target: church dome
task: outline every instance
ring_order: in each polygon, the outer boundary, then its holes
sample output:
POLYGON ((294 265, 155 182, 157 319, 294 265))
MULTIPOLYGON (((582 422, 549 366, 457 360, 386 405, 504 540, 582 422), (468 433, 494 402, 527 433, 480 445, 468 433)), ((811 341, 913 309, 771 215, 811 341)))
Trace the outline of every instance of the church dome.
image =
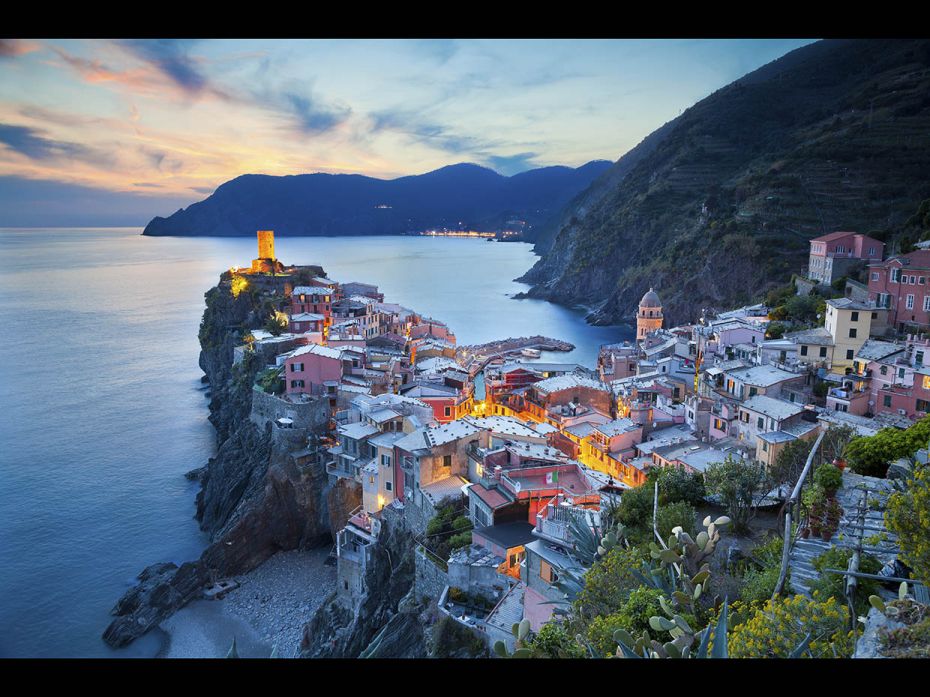
POLYGON ((644 294, 639 304, 639 307, 656 308, 661 308, 661 302, 659 297, 651 287, 648 292, 644 294))

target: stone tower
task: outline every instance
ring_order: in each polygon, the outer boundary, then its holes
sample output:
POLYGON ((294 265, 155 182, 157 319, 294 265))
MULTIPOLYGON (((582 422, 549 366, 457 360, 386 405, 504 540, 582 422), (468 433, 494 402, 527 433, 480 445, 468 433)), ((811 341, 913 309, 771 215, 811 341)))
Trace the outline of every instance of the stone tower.
POLYGON ((258 258, 252 260, 251 273, 275 273, 280 270, 280 264, 275 260, 274 243, 274 232, 270 230, 257 230, 258 248, 258 258))
POLYGON ((650 333, 662 327, 663 322, 663 318, 661 302, 658 296, 651 287, 640 301, 639 308, 636 319, 637 329, 637 340, 641 341, 650 333))

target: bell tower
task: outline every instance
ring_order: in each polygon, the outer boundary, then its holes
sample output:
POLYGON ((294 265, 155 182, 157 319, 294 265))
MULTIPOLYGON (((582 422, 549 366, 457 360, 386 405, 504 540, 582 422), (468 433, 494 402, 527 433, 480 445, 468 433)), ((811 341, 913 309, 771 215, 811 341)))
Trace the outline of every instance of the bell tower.
POLYGON ((663 321, 662 306, 659 297, 651 287, 648 292, 643 296, 640 302, 636 319, 637 329, 637 341, 641 341, 650 333, 662 327, 663 321))

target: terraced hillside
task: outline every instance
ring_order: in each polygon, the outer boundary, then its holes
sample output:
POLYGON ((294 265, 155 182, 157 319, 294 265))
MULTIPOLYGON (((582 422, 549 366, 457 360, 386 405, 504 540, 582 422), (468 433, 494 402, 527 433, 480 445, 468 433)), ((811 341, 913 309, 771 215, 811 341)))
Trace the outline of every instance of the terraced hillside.
POLYGON ((930 40, 827 40, 805 46, 715 92, 655 132, 603 174, 564 211, 550 248, 522 280, 534 285, 527 295, 594 307, 590 320, 599 323, 630 320, 639 298, 652 285, 660 292, 669 323, 693 320, 704 306, 722 309, 762 299, 766 291, 785 282, 807 264, 808 239, 838 229, 880 234, 894 243, 904 223, 930 194, 930 40))

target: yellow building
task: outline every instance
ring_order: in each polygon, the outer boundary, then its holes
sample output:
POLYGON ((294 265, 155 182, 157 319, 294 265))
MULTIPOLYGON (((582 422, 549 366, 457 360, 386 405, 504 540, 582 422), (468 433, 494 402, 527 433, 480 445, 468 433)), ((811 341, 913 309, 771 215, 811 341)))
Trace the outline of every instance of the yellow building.
POLYGON ((827 300, 826 307, 825 327, 833 339, 833 344, 831 372, 844 375, 847 369, 852 369, 854 356, 869 337, 871 328, 872 308, 866 304, 845 298, 827 300))

